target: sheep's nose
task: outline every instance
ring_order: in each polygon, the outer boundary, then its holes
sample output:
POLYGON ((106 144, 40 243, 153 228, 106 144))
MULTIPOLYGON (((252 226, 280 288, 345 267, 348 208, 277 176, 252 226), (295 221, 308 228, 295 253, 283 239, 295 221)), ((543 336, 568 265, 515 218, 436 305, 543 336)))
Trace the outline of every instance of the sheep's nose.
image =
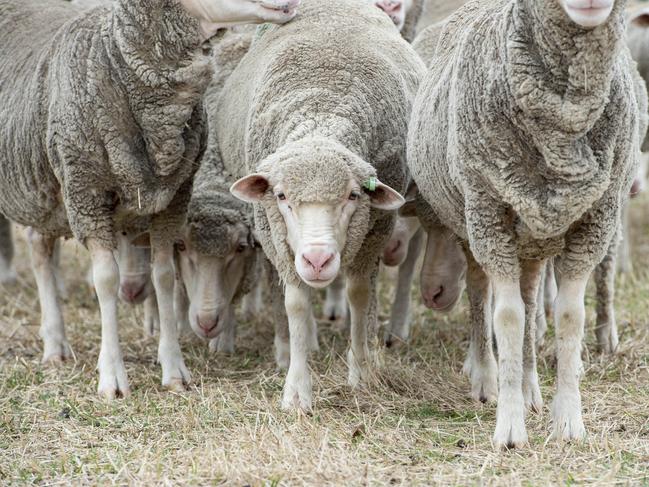
POLYGON ((129 303, 133 303, 137 301, 141 294, 143 293, 145 285, 140 283, 130 282, 126 282, 121 285, 121 293, 125 301, 129 303))
POLYGON ((425 304, 428 308, 435 309, 440 309, 441 305, 440 301, 444 294, 444 286, 439 286, 427 292, 423 296, 425 304))
POLYGON ((398 258, 397 252, 399 251, 402 245, 402 241, 400 239, 396 239, 390 242, 384 251, 384 260, 387 265, 395 265, 399 262, 395 262, 398 258))
POLYGON ((384 0, 376 3, 377 7, 378 7, 388 14, 396 12, 400 10, 402 6, 402 0, 384 0))
POLYGON ((313 268, 314 272, 318 274, 328 266, 334 259, 334 255, 332 252, 324 250, 311 250, 311 251, 304 253, 302 257, 307 265, 313 268))
POLYGON ((205 335, 205 336, 209 336, 217 327, 219 321, 218 316, 205 316, 197 315, 197 323, 199 327, 205 335))

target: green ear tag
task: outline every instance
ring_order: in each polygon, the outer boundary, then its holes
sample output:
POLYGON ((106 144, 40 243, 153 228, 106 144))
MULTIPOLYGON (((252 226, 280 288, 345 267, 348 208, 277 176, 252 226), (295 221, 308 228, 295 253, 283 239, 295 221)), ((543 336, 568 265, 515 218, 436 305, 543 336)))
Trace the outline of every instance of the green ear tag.
POLYGON ((371 192, 375 191, 376 190, 376 186, 377 180, 375 177, 371 177, 369 180, 364 183, 364 187, 371 192))

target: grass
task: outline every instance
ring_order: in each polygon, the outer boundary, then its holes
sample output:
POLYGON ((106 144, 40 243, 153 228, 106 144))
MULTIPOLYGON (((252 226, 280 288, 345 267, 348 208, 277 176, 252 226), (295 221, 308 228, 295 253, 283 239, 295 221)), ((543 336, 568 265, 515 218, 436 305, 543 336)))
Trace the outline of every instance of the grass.
MULTIPOLYGON (((121 342, 133 392, 130 399, 106 402, 95 395, 100 333, 99 315, 94 298, 83 279, 87 258, 84 251, 71 241, 64 245, 63 267, 70 293, 65 307, 68 335, 74 350, 74 359, 57 369, 40 365, 39 313, 36 292, 22 239, 18 243, 19 285, 4 289, 0 301, 0 484, 41 483, 45 485, 100 483, 135 484, 291 485, 436 484, 466 485, 627 484, 649 485, 649 339, 649 222, 643 217, 649 196, 633 205, 634 275, 619 280, 617 310, 621 336, 620 352, 614 357, 601 357, 595 351, 593 304, 590 297, 585 355, 586 374, 582 383, 584 416, 589 435, 584 443, 562 444, 549 439, 549 408, 527 418, 530 448, 506 453, 494 452, 490 441, 495 422, 495 406, 473 403, 468 397, 468 380, 460 374, 468 339, 466 303, 451 315, 437 316, 417 304, 413 312, 414 327, 411 346, 396 352, 381 351, 375 381, 364 390, 353 393, 345 383, 346 372, 343 357, 348 338, 325 322, 320 325, 321 352, 313 358, 315 409, 313 416, 286 414, 278 408, 284 376, 274 369, 271 323, 242 323, 235 356, 213 355, 199 339, 186 338, 182 346, 195 383, 183 395, 162 390, 154 340, 145 338, 141 328, 141 309, 121 308, 121 342)), ((539 357, 543 397, 549 405, 554 389, 553 347, 550 339, 539 357)), ((380 284, 382 322, 388 318, 392 277, 385 271, 380 284)))
MULTIPOLYGON (((410 347, 394 352, 381 351, 375 381, 362 391, 352 392, 345 383, 344 355, 348 338, 324 322, 320 327, 321 352, 312 359, 315 407, 313 416, 286 414, 278 408, 284 375, 274 370, 271 323, 241 323, 235 356, 209 354, 205 343, 189 338, 182 345, 195 382, 187 393, 170 393, 161 388, 155 340, 145 338, 141 329, 142 309, 121 308, 121 344, 133 394, 128 400, 104 401, 95 394, 97 375, 95 368, 100 342, 100 321, 94 296, 84 283, 86 252, 71 241, 64 245, 63 270, 70 292, 64 310, 74 358, 57 369, 40 365, 42 347, 38 335, 39 305, 22 238, 18 243, 19 284, 0 290, 0 484, 80 485, 85 484, 236 485, 435 485, 649 485, 649 221, 645 215, 649 200, 646 194, 632 208, 635 275, 620 278, 617 293, 617 316, 621 337, 619 354, 604 358, 595 353, 593 297, 588 297, 589 313, 584 358, 586 373, 582 383, 584 418, 589 435, 583 443, 564 444, 549 440, 549 411, 555 376, 552 342, 548 339, 539 360, 541 386, 546 405, 540 414, 527 417, 530 448, 504 453, 493 451, 490 438, 495 424, 495 406, 477 404, 468 399, 468 380, 460 374, 468 342, 466 303, 449 316, 435 315, 417 304, 413 311, 413 334, 410 347)), ((381 320, 387 321, 393 276, 386 272, 381 279, 381 320)), ((412 292, 418 304, 417 288, 412 292)))

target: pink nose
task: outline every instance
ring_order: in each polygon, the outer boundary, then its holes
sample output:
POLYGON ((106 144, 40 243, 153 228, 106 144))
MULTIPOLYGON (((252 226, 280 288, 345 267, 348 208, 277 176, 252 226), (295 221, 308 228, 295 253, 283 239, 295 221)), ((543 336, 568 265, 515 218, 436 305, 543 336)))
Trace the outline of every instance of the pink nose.
POLYGON ((209 336, 218 326, 218 317, 214 317, 200 316, 200 314, 197 318, 197 323, 199 327, 203 332, 205 336, 209 336))
POLYGON ((378 7, 388 14, 391 14, 397 12, 401 9, 402 5, 402 0, 384 0, 376 3, 377 8, 378 7))
POLYGON ((384 251, 384 258, 385 264, 390 266, 399 264, 398 260, 399 256, 397 253, 400 249, 402 245, 402 242, 399 238, 390 242, 384 251))
POLYGON ((328 251, 318 250, 314 250, 304 253, 302 256, 303 259, 308 266, 312 267, 316 275, 326 268, 334 259, 334 254, 328 251))
POLYGON ((437 288, 430 290, 425 291, 423 298, 425 306, 431 309, 439 309, 443 307, 444 303, 440 302, 444 295, 444 286, 438 286, 437 288))
POLYGON ((136 302, 143 292, 145 285, 140 283, 126 282, 121 285, 121 293, 123 297, 127 302, 132 303, 136 302))
POLYGON ((630 196, 633 197, 637 196, 640 193, 641 189, 641 182, 639 179, 635 179, 632 184, 632 186, 630 192, 630 196))

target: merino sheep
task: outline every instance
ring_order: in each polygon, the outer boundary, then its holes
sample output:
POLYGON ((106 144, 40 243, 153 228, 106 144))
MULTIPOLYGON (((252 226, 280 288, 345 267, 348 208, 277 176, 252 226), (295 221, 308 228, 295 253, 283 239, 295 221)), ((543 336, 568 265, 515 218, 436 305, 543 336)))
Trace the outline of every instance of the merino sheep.
POLYGON ((265 252, 285 285, 285 301, 290 331, 290 363, 282 401, 283 408, 311 410, 311 379, 307 364, 308 350, 318 344, 314 335, 310 288, 322 288, 331 283, 342 271, 346 273, 351 316, 351 347, 348 354, 349 383, 356 387, 369 374, 368 325, 375 322, 375 284, 379 255, 390 233, 395 211, 404 201, 396 190, 406 189, 405 137, 411 102, 425 67, 382 12, 356 0, 305 0, 300 17, 285 26, 258 29, 251 48, 226 83, 219 104, 216 127, 221 155, 228 171, 242 178, 230 188, 235 196, 254 204, 255 229, 265 252))
POLYGON ((15 282, 16 278, 16 274, 13 265, 14 248, 12 236, 11 223, 4 216, 0 215, 0 284, 9 284, 15 282))
POLYGON ((491 319, 490 288, 494 295, 493 321, 499 354, 499 395, 494 443, 499 446, 520 446, 526 442, 525 406, 538 410, 542 403, 535 364, 535 307, 542 260, 557 254, 555 265, 560 276, 556 312, 558 372, 557 392, 552 410, 555 437, 572 440, 584 436, 578 378, 581 370, 580 354, 584 323, 584 293, 588 278, 597 264, 603 260, 617 232, 620 213, 636 169, 639 140, 639 116, 630 56, 623 42, 625 0, 611 1, 600 9, 574 9, 570 0, 498 0, 468 3, 446 22, 427 76, 415 102, 409 136, 408 165, 424 199, 444 225, 466 242, 469 286, 482 297, 483 324, 491 319))
POLYGON ((264 21, 288 22, 295 14, 296 0, 225 0, 205 2, 201 0, 116 0, 109 6, 82 11, 66 2, 51 0, 1 0, 0 7, 0 124, 4 135, 0 139, 0 211, 10 219, 33 229, 30 240, 42 311, 41 335, 44 341, 44 361, 59 361, 70 355, 57 296, 52 261, 54 243, 59 236, 74 236, 89 249, 102 320, 102 346, 99 358, 99 393, 110 398, 130 393, 119 345, 117 319, 118 268, 112 252, 116 245, 115 234, 135 218, 151 215, 153 281, 160 309, 160 341, 158 357, 162 367, 162 385, 181 389, 191 379, 180 352, 172 306, 173 280, 173 242, 183 222, 197 161, 204 147, 204 118, 201 99, 213 73, 208 58, 202 54, 202 43, 222 25, 264 21))

